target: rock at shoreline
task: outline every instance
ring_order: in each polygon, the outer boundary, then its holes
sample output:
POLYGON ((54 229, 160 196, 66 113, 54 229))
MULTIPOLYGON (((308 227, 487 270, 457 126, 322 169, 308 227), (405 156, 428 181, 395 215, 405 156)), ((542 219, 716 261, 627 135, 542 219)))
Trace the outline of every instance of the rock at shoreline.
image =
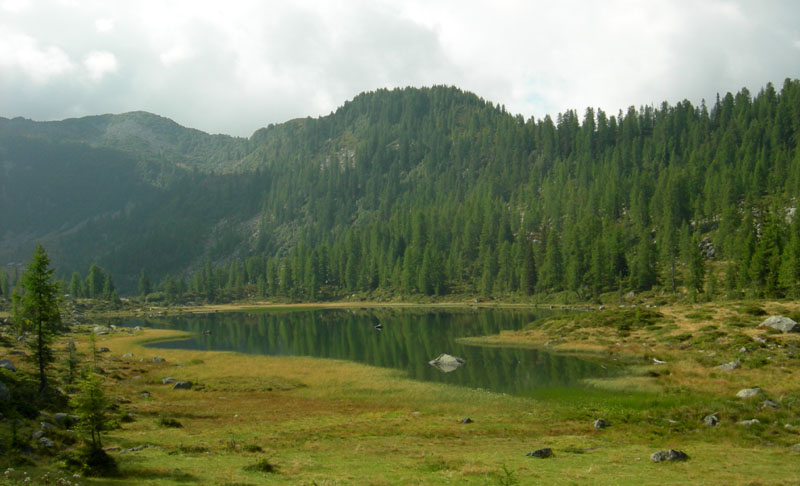
POLYGON ((670 450, 656 452, 651 455, 651 459, 653 462, 676 461, 684 461, 689 459, 689 456, 685 453, 679 450, 675 450, 669 449, 670 450))
POLYGON ((784 333, 795 332, 800 332, 800 327, 797 322, 790 318, 782 316, 770 316, 761 323, 758 327, 763 328, 767 327, 778 330, 784 333))

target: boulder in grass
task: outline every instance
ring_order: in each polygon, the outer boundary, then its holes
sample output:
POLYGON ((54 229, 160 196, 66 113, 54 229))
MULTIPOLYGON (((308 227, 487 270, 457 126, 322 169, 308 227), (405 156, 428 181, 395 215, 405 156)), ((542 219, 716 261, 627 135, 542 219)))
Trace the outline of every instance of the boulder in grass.
POLYGON ((608 421, 602 418, 598 418, 594 423, 594 428, 597 429, 603 429, 609 426, 610 425, 608 421))
POLYGON ((469 424, 473 423, 473 420, 471 418, 467 417, 460 421, 461 424, 469 424))
POLYGON ((713 413, 703 418, 703 423, 708 426, 714 426, 718 425, 719 421, 719 416, 715 413, 713 413))
POLYGON ((153 363, 162 363, 166 361, 164 358, 158 357, 153 357, 152 360, 153 363))
POLYGON ((770 316, 761 323, 758 327, 761 328, 766 328, 768 327, 785 333, 794 332, 800 332, 800 326, 797 322, 790 318, 782 316, 770 316))
POLYGON ((167 377, 162 379, 162 384, 166 384, 175 383, 179 381, 174 378, 170 377, 167 377))
POLYGON ((176 390, 183 389, 188 390, 192 388, 192 383, 189 381, 178 381, 173 385, 172 390, 176 390))
POLYGON ((750 419, 748 420, 743 420, 738 422, 738 425, 745 426, 750 426, 762 423, 757 419, 750 419))
POLYGON ((651 456, 651 460, 654 462, 677 461, 684 461, 689 459, 689 456, 685 452, 678 450, 668 449, 670 450, 654 452, 651 456))
POLYGON ((736 360, 731 362, 730 362, 717 366, 716 368, 723 371, 732 371, 739 368, 741 364, 741 360, 736 360))
POLYGON ((12 372, 16 372, 16 368, 12 362, 10 360, 6 359, 0 359, 0 368, 3 368, 8 370, 12 372))
POLYGON ((552 449, 548 448, 544 448, 532 451, 525 455, 529 457, 546 458, 554 457, 552 449))
POLYGON ((759 396, 764 394, 763 390, 757 387, 749 388, 740 390, 736 395, 739 398, 751 398, 759 396))

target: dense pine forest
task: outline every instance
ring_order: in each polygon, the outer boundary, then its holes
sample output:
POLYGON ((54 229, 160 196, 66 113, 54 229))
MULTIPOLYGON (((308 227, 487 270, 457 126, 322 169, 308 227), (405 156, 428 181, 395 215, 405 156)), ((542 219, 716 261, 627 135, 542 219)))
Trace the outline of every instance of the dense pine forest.
POLYGON ((4 173, 0 186, 0 261, 9 263, 0 272, 0 289, 8 296, 19 268, 37 241, 45 243, 70 295, 110 298, 137 293, 167 300, 216 301, 249 298, 320 300, 353 295, 404 299, 421 295, 527 299, 557 292, 587 301, 609 292, 656 290, 706 297, 800 297, 800 215, 794 214, 800 189, 800 80, 786 80, 779 91, 769 84, 754 95, 745 89, 696 106, 687 101, 610 113, 592 109, 527 120, 477 96, 452 87, 410 88, 363 93, 328 116, 295 120, 258 130, 248 139, 203 134, 154 115, 138 113, 44 123, 0 119, 0 157, 4 173))

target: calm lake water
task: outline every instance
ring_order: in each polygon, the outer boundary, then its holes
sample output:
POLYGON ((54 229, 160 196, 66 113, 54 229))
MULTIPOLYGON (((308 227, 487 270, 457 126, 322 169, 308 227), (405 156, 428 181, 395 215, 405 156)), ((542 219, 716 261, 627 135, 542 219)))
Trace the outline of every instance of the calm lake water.
POLYGON ((580 379, 608 375, 609 371, 597 364, 576 358, 557 355, 538 350, 474 346, 458 343, 457 338, 495 334, 503 330, 519 329, 550 311, 498 309, 326 309, 283 312, 236 312, 161 318, 157 320, 126 320, 122 325, 184 330, 194 334, 192 338, 148 345, 154 348, 224 351, 281 356, 306 356, 345 360, 402 370, 412 379, 447 383, 518 395, 536 396, 536 392, 547 388, 580 386, 580 379), (444 352, 465 359, 465 364, 453 372, 443 373, 427 363, 444 352))

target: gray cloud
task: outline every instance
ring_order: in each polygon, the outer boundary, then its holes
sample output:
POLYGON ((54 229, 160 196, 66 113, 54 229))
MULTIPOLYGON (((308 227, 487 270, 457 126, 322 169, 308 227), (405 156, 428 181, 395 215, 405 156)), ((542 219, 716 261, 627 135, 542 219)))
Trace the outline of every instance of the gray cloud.
POLYGON ((754 92, 770 81, 779 86, 785 77, 800 77, 800 9, 794 1, 604 1, 527 2, 462 0, 458 2, 382 1, 225 2, 177 1, 108 2, 101 0, 0 0, 0 115, 47 119, 143 109, 173 118, 180 123, 205 130, 246 136, 261 126, 298 117, 324 115, 362 91, 386 87, 450 84, 465 88, 527 117, 592 106, 614 113, 631 105, 706 99, 746 86, 754 92))

